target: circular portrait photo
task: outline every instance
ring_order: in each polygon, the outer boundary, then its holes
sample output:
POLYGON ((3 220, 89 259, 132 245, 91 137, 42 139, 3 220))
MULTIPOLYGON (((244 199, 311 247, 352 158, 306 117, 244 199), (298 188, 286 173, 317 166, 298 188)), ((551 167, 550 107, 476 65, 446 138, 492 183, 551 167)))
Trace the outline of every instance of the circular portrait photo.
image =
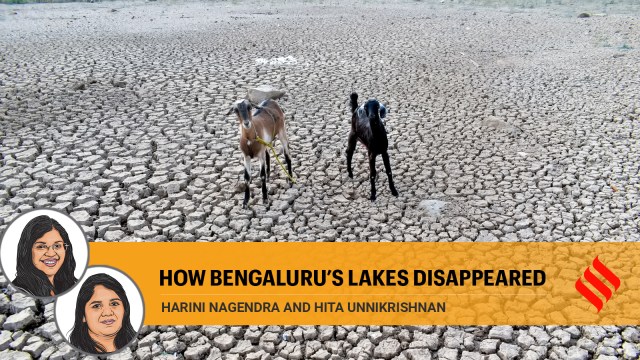
POLYGON ((117 352, 128 346, 136 337, 142 325, 144 317, 144 305, 141 293, 134 282, 126 275, 118 270, 105 266, 91 266, 77 286, 69 292, 57 298, 54 309, 54 315, 58 329, 65 339, 74 347, 87 354, 105 354, 117 352))
POLYGON ((0 262, 3 272, 17 290, 34 297, 48 297, 59 296, 74 287, 83 274, 87 267, 88 259, 88 245, 82 229, 70 216, 54 210, 46 209, 40 209, 25 213, 14 220, 5 231, 0 244, 0 262))

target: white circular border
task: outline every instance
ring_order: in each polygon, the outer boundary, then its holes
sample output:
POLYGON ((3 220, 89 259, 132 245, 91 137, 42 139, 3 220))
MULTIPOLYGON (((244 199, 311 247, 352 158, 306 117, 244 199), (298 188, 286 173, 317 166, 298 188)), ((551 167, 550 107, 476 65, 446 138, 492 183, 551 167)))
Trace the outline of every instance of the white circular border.
POLYGON ((135 283, 129 276, 117 269, 109 266, 99 265, 101 266, 92 266, 87 269, 84 276, 72 290, 57 298, 54 305, 54 317, 57 328, 59 332, 67 342, 75 349, 85 354, 96 356, 97 355, 112 355, 128 348, 129 344, 113 352, 104 354, 96 353, 88 353, 82 350, 78 349, 70 343, 69 336, 74 324, 75 318, 75 310, 78 294, 82 284, 86 281, 89 276, 101 273, 109 275, 116 279, 123 287, 130 304, 130 318, 131 324, 136 333, 132 341, 136 340, 139 332, 143 324, 144 316, 144 303, 141 292, 135 283))
MULTIPOLYGON (((73 245, 73 254, 76 261, 76 267, 74 271, 74 275, 77 279, 81 279, 87 268, 89 257, 89 251, 87 241, 83 231, 76 221, 67 214, 53 209, 35 209, 27 212, 14 219, 5 231, 0 242, 0 267, 4 275, 10 281, 14 281, 16 274, 16 259, 18 244, 22 233, 27 223, 34 218, 41 215, 46 215, 55 220, 65 229, 69 236, 69 240, 73 245)), ((36 297, 30 294, 26 294, 32 297, 36 297)), ((55 294, 56 297, 62 294, 55 294)), ((46 297, 37 297, 40 298, 48 298, 46 297)))

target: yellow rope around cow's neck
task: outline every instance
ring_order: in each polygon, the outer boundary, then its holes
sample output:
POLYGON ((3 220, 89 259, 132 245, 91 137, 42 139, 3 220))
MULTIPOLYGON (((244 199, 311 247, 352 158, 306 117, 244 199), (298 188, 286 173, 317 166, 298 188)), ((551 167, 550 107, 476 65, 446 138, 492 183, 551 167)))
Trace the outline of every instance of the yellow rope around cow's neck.
POLYGON ((257 132, 256 135, 256 140, 260 143, 270 148, 273 153, 274 157, 275 157, 277 162, 280 166, 283 171, 293 184, 297 184, 295 180, 292 176, 285 168, 283 164, 279 158, 274 148, 272 143, 269 143, 264 140, 257 135, 257 132))

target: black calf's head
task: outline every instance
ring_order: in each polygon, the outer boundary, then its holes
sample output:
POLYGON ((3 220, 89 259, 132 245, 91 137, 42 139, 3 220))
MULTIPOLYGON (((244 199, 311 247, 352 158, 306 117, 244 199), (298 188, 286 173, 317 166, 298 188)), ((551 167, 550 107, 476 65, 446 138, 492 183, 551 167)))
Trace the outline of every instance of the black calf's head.
POLYGON ((232 107, 226 115, 230 115, 233 111, 237 116, 238 120, 244 128, 249 129, 251 126, 253 106, 248 100, 244 99, 242 100, 238 100, 232 107))
POLYGON ((370 99, 363 104, 363 106, 359 109, 360 113, 360 116, 364 115, 372 121, 382 119, 386 117, 387 112, 385 106, 380 103, 375 99, 370 99))

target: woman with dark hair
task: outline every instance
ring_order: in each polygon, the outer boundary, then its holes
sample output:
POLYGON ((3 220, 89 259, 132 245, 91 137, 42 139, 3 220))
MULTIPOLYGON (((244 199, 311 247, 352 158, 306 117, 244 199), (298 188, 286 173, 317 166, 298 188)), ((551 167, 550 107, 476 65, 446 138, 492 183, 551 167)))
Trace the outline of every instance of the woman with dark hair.
POLYGON ((122 285, 114 278, 106 274, 101 273, 90 276, 81 286, 76 303, 74 326, 69 337, 70 343, 79 349, 93 354, 114 352, 124 347, 135 337, 136 333, 130 322, 130 304, 122 285))
POLYGON ((34 218, 27 223, 21 235, 18 245, 17 256, 16 277, 12 282, 18 289, 35 296, 48 297, 60 294, 73 286, 77 281, 74 274, 76 264, 73 254, 73 246, 65 229, 55 220, 45 215, 41 215, 34 218))

